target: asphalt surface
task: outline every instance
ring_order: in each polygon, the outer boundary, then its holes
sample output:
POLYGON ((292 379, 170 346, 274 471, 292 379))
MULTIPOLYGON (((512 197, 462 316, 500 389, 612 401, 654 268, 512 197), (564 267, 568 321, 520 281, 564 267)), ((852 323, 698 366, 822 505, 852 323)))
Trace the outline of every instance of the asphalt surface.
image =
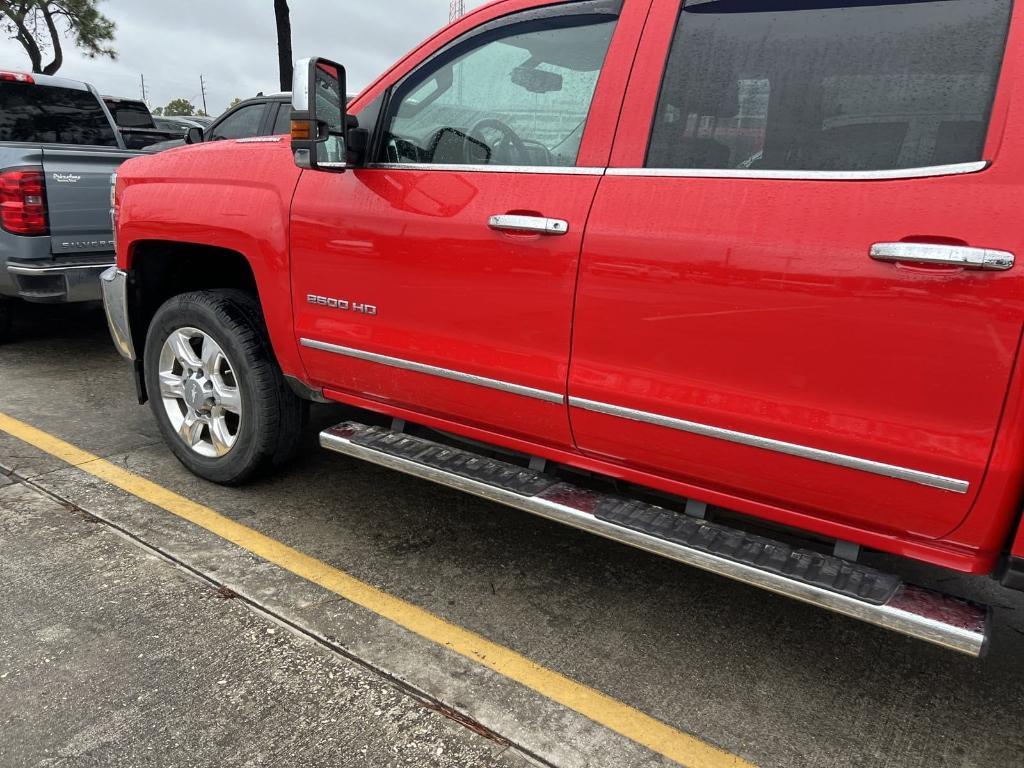
MULTIPOLYGON (((285 473, 236 490, 210 486, 187 473, 162 445, 148 409, 136 406, 128 369, 112 349, 100 312, 66 308, 34 310, 22 320, 20 336, 0 350, 0 412, 44 430, 627 704, 762 767, 873 766, 1024 767, 1024 594, 1004 592, 987 581, 915 567, 901 569, 909 579, 995 606, 992 650, 985 659, 973 660, 404 476, 318 450, 316 429, 352 415, 343 408, 318 408, 302 458, 285 473)), ((65 502, 42 501, 31 486, 0 482, 0 697, 0 765, 145 764, 147 746, 164 753, 150 764, 240 764, 266 754, 270 764, 380 765, 416 764, 503 765, 528 759, 559 766, 668 766, 668 760, 530 691, 386 621, 0 432, 0 465, 65 502), (205 579, 225 585, 258 605, 221 598, 205 579), (469 728, 423 705, 424 697, 457 711, 469 728), (352 725, 343 735, 320 722, 328 715, 352 725), (229 681, 231 705, 217 695, 221 678, 229 681), (89 642, 74 643, 61 633, 88 634, 89 642), (452 757, 450 764, 429 751, 439 745, 452 757), (148 546, 181 565, 145 555, 148 546), (132 750, 133 760, 114 760, 118 749, 132 750), (361 762, 354 750, 364 746, 374 758, 361 762), (336 669, 336 681, 324 682, 326 669, 336 669), (108 523, 87 523, 88 512, 108 523)))

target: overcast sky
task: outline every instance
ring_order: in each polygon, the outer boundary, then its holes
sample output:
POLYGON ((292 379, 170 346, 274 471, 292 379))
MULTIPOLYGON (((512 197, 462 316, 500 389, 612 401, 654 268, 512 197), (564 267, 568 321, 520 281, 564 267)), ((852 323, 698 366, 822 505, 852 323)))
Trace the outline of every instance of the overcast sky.
MULTIPOLYGON (((140 96, 140 74, 144 74, 150 106, 163 106, 172 99, 182 97, 201 107, 200 73, 206 78, 208 111, 215 116, 235 98, 279 90, 275 24, 272 0, 100 0, 101 10, 117 24, 115 47, 119 53, 118 61, 85 59, 67 41, 60 76, 91 82, 104 94, 134 97, 140 96)), ((398 58, 448 22, 448 0, 290 0, 294 56, 323 55, 347 66, 350 93, 360 90, 398 58)), ((0 41, 0 68, 30 70, 28 58, 21 46, 5 38, 0 41)), ((482 5, 485 0, 466 0, 467 9, 482 5)))

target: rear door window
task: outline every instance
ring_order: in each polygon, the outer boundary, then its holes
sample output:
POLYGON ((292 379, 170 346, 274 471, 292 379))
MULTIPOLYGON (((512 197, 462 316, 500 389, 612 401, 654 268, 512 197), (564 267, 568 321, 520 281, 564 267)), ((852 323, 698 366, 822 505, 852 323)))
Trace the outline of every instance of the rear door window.
POLYGON ((0 142, 52 143, 76 145, 119 146, 114 131, 97 98, 90 91, 0 81, 0 142))
POLYGON ((647 167, 738 170, 876 171, 927 167, 981 161, 1008 30, 1012 0, 687 0, 682 6, 658 106, 647 159, 647 167))

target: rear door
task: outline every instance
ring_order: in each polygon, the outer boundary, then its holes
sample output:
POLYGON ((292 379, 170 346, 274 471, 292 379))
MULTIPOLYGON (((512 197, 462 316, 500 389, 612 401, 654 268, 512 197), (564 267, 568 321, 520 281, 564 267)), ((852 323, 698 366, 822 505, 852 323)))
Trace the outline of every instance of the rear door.
POLYGON ((1024 310, 1021 263, 1009 270, 1010 253, 1024 254, 1020 223, 1020 164, 1015 146, 1000 149, 1006 94, 993 106, 1010 20, 1010 0, 743 2, 736 0, 656 0, 626 103, 612 165, 596 199, 585 241, 570 382, 571 422, 581 450, 643 467, 714 498, 731 497, 882 532, 941 538, 963 521, 983 481, 1020 340, 1024 310))

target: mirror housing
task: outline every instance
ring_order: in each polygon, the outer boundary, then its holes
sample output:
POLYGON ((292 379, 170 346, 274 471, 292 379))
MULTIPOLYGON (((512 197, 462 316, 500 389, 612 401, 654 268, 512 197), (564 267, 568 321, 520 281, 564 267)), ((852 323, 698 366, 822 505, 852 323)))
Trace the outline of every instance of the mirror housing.
POLYGON ((304 169, 343 172, 348 168, 346 142, 349 125, 346 96, 346 73, 343 66, 327 59, 313 57, 296 62, 293 81, 291 128, 292 150, 296 165, 304 169))
POLYGON ((184 141, 186 145, 202 143, 204 135, 203 131, 201 128, 193 126, 187 129, 184 135, 184 141))

